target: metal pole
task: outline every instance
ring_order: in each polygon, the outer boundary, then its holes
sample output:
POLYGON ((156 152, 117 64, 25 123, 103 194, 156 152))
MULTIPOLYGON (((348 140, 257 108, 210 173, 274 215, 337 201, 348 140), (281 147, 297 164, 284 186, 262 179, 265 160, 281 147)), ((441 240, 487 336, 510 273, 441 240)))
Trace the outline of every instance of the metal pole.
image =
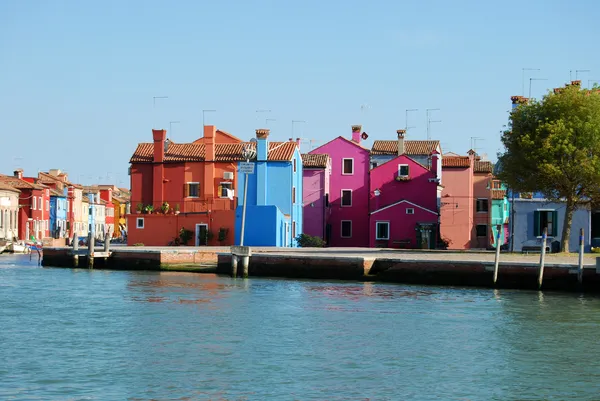
POLYGON ((580 285, 582 284, 583 276, 583 269, 584 243, 584 230, 582 227, 580 230, 579 242, 580 242, 579 252, 578 267, 578 281, 580 285))
POLYGON ((538 289, 541 291, 543 278, 544 270, 545 257, 546 253, 547 227, 545 227, 543 232, 542 239, 542 246, 541 250, 540 263, 538 277, 538 289))
MULTIPOLYGON (((244 243, 245 223, 246 214, 247 196, 248 180, 249 174, 245 173, 244 191, 244 195, 243 199, 244 199, 242 214, 242 219, 240 237, 240 246, 243 246, 244 243)), ((249 162, 249 158, 245 161, 249 162)))
POLYGON ((502 227, 501 225, 497 225, 496 246, 495 261, 494 270, 493 283, 496 284, 497 280, 499 266, 500 250, 501 226, 502 227))

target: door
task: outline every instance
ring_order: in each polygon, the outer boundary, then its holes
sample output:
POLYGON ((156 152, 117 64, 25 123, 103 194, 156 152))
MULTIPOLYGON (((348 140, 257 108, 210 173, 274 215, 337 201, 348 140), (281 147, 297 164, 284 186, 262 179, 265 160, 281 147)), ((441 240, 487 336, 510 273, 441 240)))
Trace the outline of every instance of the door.
POLYGON ((289 247, 289 223, 287 222, 285 222, 285 237, 284 235, 285 241, 283 245, 285 247, 289 247))
POLYGON ((196 224, 195 246, 204 246, 208 245, 208 225, 206 224, 196 224))

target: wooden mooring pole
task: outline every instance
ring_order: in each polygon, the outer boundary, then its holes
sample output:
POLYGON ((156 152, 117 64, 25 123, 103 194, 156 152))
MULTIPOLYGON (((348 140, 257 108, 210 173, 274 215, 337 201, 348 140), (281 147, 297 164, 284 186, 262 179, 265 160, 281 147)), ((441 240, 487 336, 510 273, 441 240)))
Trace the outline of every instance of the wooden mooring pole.
POLYGON ((584 269, 583 265, 584 247, 584 229, 582 228, 580 229, 579 242, 579 249, 578 270, 578 281, 579 285, 582 285, 583 277, 583 269, 584 269))
POLYGON ((91 232, 89 236, 88 247, 88 268, 93 269, 94 259, 95 238, 93 234, 91 232))
POLYGON ((493 283, 496 284, 498 275, 499 265, 500 254, 500 250, 501 244, 500 246, 501 230, 502 225, 497 225, 496 244, 495 262, 494 267, 493 283))
POLYGON ((73 235, 72 245, 73 263, 74 267, 79 267, 79 257, 78 253, 79 249, 78 237, 76 232, 74 232, 73 235))
POLYGON ((540 263, 538 278, 538 289, 541 290, 542 286, 544 270, 545 257, 546 253, 547 231, 547 227, 545 227, 542 236, 540 263))

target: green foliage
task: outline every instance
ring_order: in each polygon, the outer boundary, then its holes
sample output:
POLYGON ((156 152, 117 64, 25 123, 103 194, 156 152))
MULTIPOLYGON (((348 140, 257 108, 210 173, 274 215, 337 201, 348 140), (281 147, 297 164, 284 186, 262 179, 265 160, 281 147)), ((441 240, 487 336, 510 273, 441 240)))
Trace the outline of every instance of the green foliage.
POLYGON ((187 245, 188 241, 193 238, 193 232, 190 230, 186 229, 183 227, 182 227, 179 232, 179 236, 180 240, 183 245, 187 245))
POLYGON ((516 192, 541 192, 549 200, 566 203, 565 221, 563 226, 562 249, 568 250, 568 241, 573 212, 577 206, 598 197, 600 186, 600 93, 596 90, 580 89, 579 85, 570 85, 554 93, 550 92, 540 101, 534 101, 520 105, 511 112, 509 126, 502 136, 505 152, 498 155, 500 170, 498 177, 516 192))
POLYGON ((223 242, 225 241, 228 235, 230 229, 221 227, 219 230, 218 235, 218 241, 222 243, 223 242))
POLYGON ((146 205, 144 208, 145 212, 147 213, 151 213, 155 210, 154 209, 153 205, 146 205))
POLYGON ((169 212, 170 206, 168 202, 164 202, 161 207, 161 211, 165 214, 167 214, 169 212))
POLYGON ((319 237, 307 235, 308 234, 301 234, 296 237, 296 240, 299 246, 304 248, 313 247, 317 247, 321 248, 325 246, 325 241, 319 237))
POLYGON ((176 204, 175 205, 174 209, 177 213, 178 212, 180 211, 180 207, 178 203, 176 204))
POLYGON ((138 203, 137 206, 137 211, 142 212, 144 210, 144 206, 143 203, 138 203))

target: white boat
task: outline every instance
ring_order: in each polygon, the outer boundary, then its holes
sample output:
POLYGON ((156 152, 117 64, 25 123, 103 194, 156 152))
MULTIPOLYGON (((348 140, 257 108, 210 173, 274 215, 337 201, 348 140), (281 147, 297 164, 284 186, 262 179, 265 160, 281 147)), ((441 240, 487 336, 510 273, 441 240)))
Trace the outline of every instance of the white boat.
POLYGON ((27 245, 14 242, 13 242, 6 244, 6 250, 7 252, 16 253, 29 253, 30 249, 27 245))

